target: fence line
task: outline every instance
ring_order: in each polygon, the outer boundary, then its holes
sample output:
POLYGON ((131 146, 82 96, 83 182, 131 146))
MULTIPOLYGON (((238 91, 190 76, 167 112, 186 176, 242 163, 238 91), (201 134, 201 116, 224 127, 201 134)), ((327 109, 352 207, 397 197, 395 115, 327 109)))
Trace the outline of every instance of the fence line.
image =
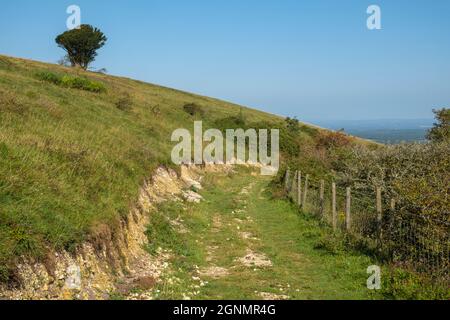
POLYGON ((350 235, 361 244, 371 248, 390 262, 430 275, 434 278, 449 284, 450 254, 450 223, 412 213, 396 208, 396 199, 388 199, 386 208, 383 208, 383 196, 381 187, 375 187, 373 196, 356 192, 350 187, 342 191, 338 189, 334 181, 327 183, 323 180, 317 181, 303 171, 295 171, 294 178, 290 180, 291 174, 289 168, 285 176, 285 184, 289 197, 305 212, 313 214, 319 219, 332 227, 334 232, 342 232, 350 235))

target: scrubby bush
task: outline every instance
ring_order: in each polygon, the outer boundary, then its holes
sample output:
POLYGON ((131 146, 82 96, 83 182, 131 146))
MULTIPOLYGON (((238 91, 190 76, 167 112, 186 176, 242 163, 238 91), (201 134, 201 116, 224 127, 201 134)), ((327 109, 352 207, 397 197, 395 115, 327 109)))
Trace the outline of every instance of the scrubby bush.
POLYGON ((389 199, 393 198, 398 200, 398 206, 412 213, 419 214, 425 214, 431 217, 443 220, 448 220, 448 208, 450 208, 450 199, 448 195, 448 184, 450 180, 450 143, 442 143, 438 144, 407 144, 388 146, 372 150, 362 147, 354 148, 348 158, 343 164, 340 174, 341 180, 352 181, 355 189, 372 194, 375 186, 380 186, 383 190, 384 198, 389 199))
POLYGON ((450 300, 450 292, 445 284, 437 284, 433 281, 424 277, 425 276, 413 273, 413 272, 398 268, 388 269, 386 274, 382 277, 381 294, 388 299, 403 300, 450 300))
POLYGON ((342 241, 334 235, 332 234, 327 234, 322 236, 314 246, 314 249, 319 250, 321 250, 330 254, 335 255, 339 253, 343 250, 342 245, 342 241))
POLYGON ((117 108, 123 111, 128 111, 132 109, 133 104, 133 100, 130 94, 129 93, 125 93, 117 100, 115 104, 117 108))
POLYGON ((450 142, 450 109, 445 108, 438 110, 432 110, 435 114, 437 122, 435 123, 433 127, 428 133, 427 137, 430 141, 435 142, 450 142))
POLYGON ((152 114, 156 117, 162 116, 161 115, 161 109, 159 105, 155 105, 150 107, 152 114))
POLYGON ((229 116, 231 117, 227 117, 219 119, 214 122, 214 127, 225 132, 225 130, 230 129, 244 129, 250 128, 246 121, 238 116, 229 116))
POLYGON ((8 112, 22 115, 26 113, 29 109, 29 105, 25 103, 15 94, 11 92, 7 91, 0 90, 0 111, 3 112, 8 112))
POLYGON ((91 80, 86 78, 69 75, 61 75, 46 71, 36 73, 36 78, 42 81, 45 81, 57 85, 64 87, 82 90, 98 93, 105 92, 106 88, 102 83, 91 80))
POLYGON ((288 117, 285 120, 286 126, 288 131, 294 134, 298 134, 300 129, 299 122, 300 121, 296 118, 292 118, 288 117))
POLYGON ((316 145, 320 148, 324 148, 328 149, 333 148, 339 148, 343 147, 348 146, 351 142, 348 136, 342 132, 321 131, 316 138, 316 145))
MULTIPOLYGON (((448 271, 448 243, 450 219, 449 215, 450 201, 448 188, 450 179, 450 143, 435 143, 433 144, 405 144, 385 147, 374 150, 368 150, 364 148, 357 148, 353 150, 353 154, 344 164, 340 181, 348 181, 352 183, 354 192, 367 195, 367 201, 374 201, 374 192, 375 186, 381 186, 384 212, 382 223, 382 254, 389 260, 399 261, 412 266, 418 271, 428 272, 432 267, 435 278, 445 278, 448 271), (397 201, 394 210, 387 210, 390 206, 390 199, 397 201)), ((372 225, 372 235, 376 237, 377 221, 373 218, 372 225)))
POLYGON ((48 82, 56 85, 60 85, 61 83, 61 77, 53 73, 45 71, 44 71, 36 74, 36 77, 40 80, 48 82))
POLYGON ((399 208, 406 212, 446 222, 450 222, 449 212, 450 200, 448 187, 450 179, 450 143, 448 139, 449 121, 449 113, 447 109, 435 111, 437 122, 429 134, 429 138, 433 143, 422 144, 416 143, 385 146, 374 149, 367 148, 363 146, 355 146, 341 164, 337 171, 342 181, 351 181, 354 188, 372 195, 374 186, 382 187, 384 199, 395 199, 399 208))
POLYGON ((61 78, 62 85, 71 88, 89 91, 98 93, 106 91, 105 87, 102 83, 93 81, 86 78, 75 77, 73 76, 66 75, 61 78))
POLYGON ((204 115, 204 111, 202 107, 197 104, 193 103, 188 103, 190 104, 186 104, 183 106, 183 110, 187 113, 192 116, 202 116, 204 115))

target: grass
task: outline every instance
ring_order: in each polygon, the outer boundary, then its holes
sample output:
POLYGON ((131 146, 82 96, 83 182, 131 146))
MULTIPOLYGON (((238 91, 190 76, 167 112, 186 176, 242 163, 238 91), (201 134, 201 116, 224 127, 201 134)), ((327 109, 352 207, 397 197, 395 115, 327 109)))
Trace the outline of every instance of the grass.
MULTIPOLYGON (((44 258, 49 250, 72 249, 106 226, 113 229, 137 198, 139 187, 155 168, 163 164, 170 165, 171 133, 178 128, 192 129, 194 120, 203 120, 205 129, 209 126, 221 129, 239 127, 283 127, 285 122, 279 117, 226 102, 124 78, 115 77, 31 61, 0 56, 0 282, 9 280, 17 257, 44 258)), ((263 192, 268 181, 251 177, 248 172, 239 177, 208 177, 210 182, 204 195, 207 201, 187 208, 171 203, 164 205, 154 217, 147 233, 151 241, 148 249, 154 253, 163 247, 173 251, 172 273, 159 289, 161 298, 182 298, 188 295, 194 298, 260 298, 259 293, 285 294, 294 299, 362 299, 375 296, 365 288, 366 267, 373 262, 366 256, 340 249, 315 220, 300 215, 294 207, 263 192), (237 265, 235 259, 244 255, 249 247, 264 254, 273 264, 273 268, 255 270, 237 265), (197 271, 210 265, 208 250, 212 245, 224 253, 212 256, 214 263, 228 269, 229 276, 218 279, 198 280, 197 271), (250 243, 239 236, 235 219, 244 220, 248 215, 254 221, 246 229, 261 240, 250 243), (169 222, 181 215, 189 234, 179 234, 169 222), (257 182, 248 197, 238 193, 252 181, 257 182), (241 201, 250 197, 258 201, 248 201, 245 208, 241 201), (214 227, 216 217, 221 219, 220 228, 214 227)), ((386 291, 381 294, 389 298, 415 298, 423 291, 414 276, 400 272, 385 279, 386 291)), ((302 124, 297 138, 282 131, 281 149, 293 154, 309 152, 319 129, 302 124)), ((317 171, 323 170, 323 163, 307 160, 304 166, 317 171)))
POLYGON ((293 299, 363 299, 378 298, 380 294, 366 289, 367 267, 375 263, 372 259, 362 254, 341 250, 334 252, 323 250, 317 246, 327 231, 315 220, 299 213, 297 209, 286 201, 273 199, 269 191, 269 181, 265 178, 252 176, 244 170, 237 176, 209 177, 208 187, 202 193, 205 199, 204 203, 189 206, 184 209, 175 204, 169 204, 161 211, 166 220, 162 225, 160 217, 153 220, 149 228, 153 245, 172 252, 171 270, 160 285, 154 289, 154 294, 161 299, 261 299, 261 294, 270 294, 275 297, 283 295, 293 299), (272 262, 272 267, 248 267, 235 260, 246 255, 249 249, 263 255, 272 262), (212 266, 224 268, 228 274, 217 278, 202 274, 212 266), (189 233, 180 233, 167 221, 179 218, 187 229, 189 233), (242 232, 252 234, 250 238, 242 238, 242 232), (248 188, 248 193, 241 193, 244 188, 248 188))
MULTIPOLYGON (((158 165, 170 164, 171 132, 178 128, 193 129, 193 117, 182 108, 189 103, 200 106, 205 127, 221 119, 239 114, 241 107, 230 103, 128 79, 25 60, 0 56, 0 278, 6 280, 17 256, 43 257, 51 249, 72 249, 88 238, 104 225, 114 228, 121 216, 126 214, 137 197, 139 187, 158 165), (106 89, 101 93, 85 88, 95 88, 97 84, 106 89), (125 102, 123 97, 133 97, 125 102)), ((268 121, 275 124, 281 123, 282 119, 259 111, 244 108, 244 113, 254 121, 268 121)))
POLYGON ((106 91, 106 87, 100 82, 91 80, 87 78, 83 77, 79 77, 67 74, 63 75, 57 74, 47 71, 43 71, 36 73, 36 78, 40 80, 44 81, 67 88, 78 89, 92 92, 101 93, 106 91))

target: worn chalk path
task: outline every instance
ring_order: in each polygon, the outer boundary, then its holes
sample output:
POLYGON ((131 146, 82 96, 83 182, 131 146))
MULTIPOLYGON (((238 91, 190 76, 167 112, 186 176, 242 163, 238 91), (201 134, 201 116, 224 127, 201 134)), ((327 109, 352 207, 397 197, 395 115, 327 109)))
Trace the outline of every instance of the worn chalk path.
MULTIPOLYGON (((301 215, 294 206, 285 201, 272 199, 268 185, 270 180, 244 169, 240 174, 231 175, 215 175, 207 176, 204 181, 203 202, 186 206, 182 209, 170 208, 164 213, 174 230, 176 240, 159 239, 158 245, 171 252, 170 267, 160 283, 156 284, 149 296, 158 299, 366 299, 374 296, 366 287, 366 269, 372 263, 368 257, 339 250, 333 250, 332 244, 328 243, 326 233, 314 219, 301 215)), ((139 297, 138 291, 134 296, 139 297)))

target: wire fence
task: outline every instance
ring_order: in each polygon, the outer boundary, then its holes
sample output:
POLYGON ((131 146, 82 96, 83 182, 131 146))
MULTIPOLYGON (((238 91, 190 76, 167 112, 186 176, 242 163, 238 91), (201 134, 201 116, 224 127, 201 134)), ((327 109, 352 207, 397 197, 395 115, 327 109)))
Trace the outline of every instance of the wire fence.
POLYGON ((396 207, 394 200, 382 199, 382 190, 375 187, 373 193, 356 192, 350 188, 337 187, 335 183, 322 180, 315 180, 309 175, 302 175, 301 171, 296 171, 292 175, 288 169, 285 176, 285 188, 289 196, 303 211, 313 215, 333 228, 334 232, 341 232, 351 235, 355 241, 396 265, 407 268, 419 273, 424 273, 432 278, 450 285, 449 269, 450 265, 450 224, 446 221, 442 221, 422 215, 410 213, 396 207), (387 209, 385 204, 389 204, 387 209))

